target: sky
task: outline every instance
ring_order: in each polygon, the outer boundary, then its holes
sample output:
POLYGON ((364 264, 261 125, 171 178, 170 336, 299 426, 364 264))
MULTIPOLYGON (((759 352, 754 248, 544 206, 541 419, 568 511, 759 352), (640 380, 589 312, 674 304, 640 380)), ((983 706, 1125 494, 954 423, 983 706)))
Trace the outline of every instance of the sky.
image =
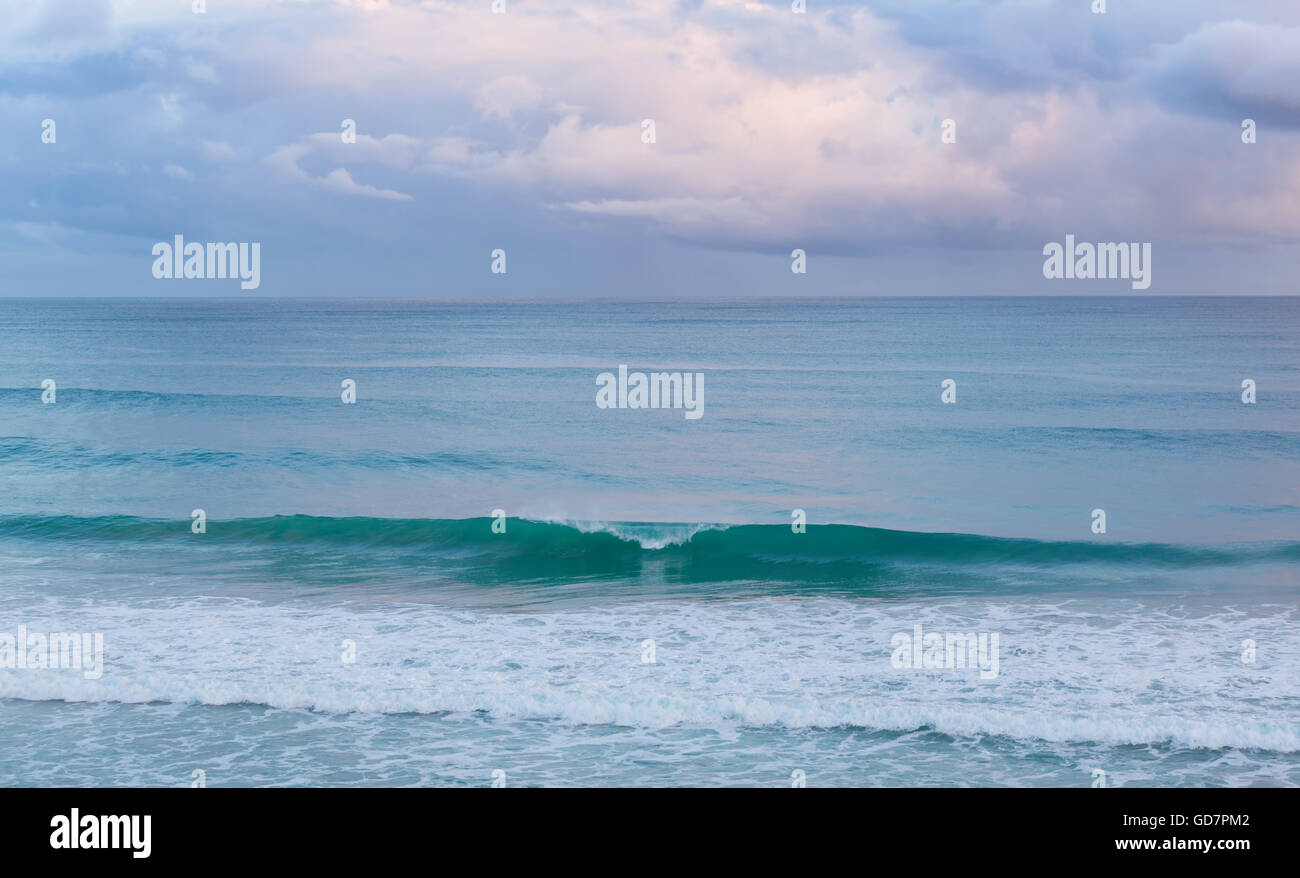
POLYGON ((409 0, 208 0, 141 0, 0 0, 0 296, 425 296, 457 299, 883 295, 1063 295, 1300 294, 1300 2, 1284 0, 1107 0, 1101 14, 1094 0, 808 0, 801 14, 789 2, 520 0, 456 2, 409 0), (1139 292, 1127 281, 1045 279, 1043 247, 1068 235, 1087 242, 1151 243, 1151 287, 1139 292), (178 235, 190 242, 259 242, 261 283, 251 291, 228 279, 155 279, 153 247, 178 235), (806 252, 806 273, 790 271, 795 248, 806 252), (506 272, 490 270, 497 249, 506 251, 506 272), (1245 119, 1254 120, 1255 143, 1242 142, 1245 119))

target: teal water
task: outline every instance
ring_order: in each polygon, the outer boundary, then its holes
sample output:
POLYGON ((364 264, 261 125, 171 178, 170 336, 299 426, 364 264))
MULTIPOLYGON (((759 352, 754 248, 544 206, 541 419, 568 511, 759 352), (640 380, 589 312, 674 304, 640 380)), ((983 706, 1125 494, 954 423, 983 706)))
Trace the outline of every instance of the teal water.
POLYGON ((498 768, 515 785, 789 785, 796 769, 813 785, 1082 785, 1203 785, 1300 784, 1300 642, 1294 634, 1300 585, 1300 299, 1101 298, 535 304, 252 300, 0 300, 0 735, 0 784, 186 785, 198 769, 210 784, 489 784, 498 768), (704 417, 688 421, 680 410, 604 410, 595 405, 597 373, 629 368, 705 374, 704 417), (999 668, 991 679, 968 667, 897 667, 892 639, 918 625, 931 632, 997 633, 999 668), (3 666, 3 634, 26 631, 103 633, 104 672, 3 666), (957 404, 940 402, 940 382, 956 380, 957 404), (341 403, 340 382, 356 381, 357 404, 341 403), (1107 533, 1092 533, 1092 509, 1106 510, 1107 533), (57 401, 42 405, 41 381, 56 380, 57 401), (791 531, 793 509, 806 510, 807 533, 791 531), (1245 378, 1257 382, 1257 403, 1240 401, 1245 378), (206 533, 191 533, 191 512, 206 511, 206 533))

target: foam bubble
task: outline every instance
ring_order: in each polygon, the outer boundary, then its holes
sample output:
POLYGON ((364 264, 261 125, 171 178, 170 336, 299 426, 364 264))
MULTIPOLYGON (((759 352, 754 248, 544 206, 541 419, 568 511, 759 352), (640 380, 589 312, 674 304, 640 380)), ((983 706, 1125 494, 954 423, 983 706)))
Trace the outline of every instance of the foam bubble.
POLYGON ((1107 602, 1105 614, 1085 602, 1001 601, 934 602, 923 606, 827 599, 665 602, 616 608, 530 613, 485 612, 423 605, 285 604, 210 598, 150 602, 143 606, 51 598, 9 620, 33 631, 103 631, 107 663, 102 679, 90 680, 75 672, 0 670, 0 697, 41 700, 255 704, 338 713, 444 713, 657 729, 680 725, 717 729, 737 727, 929 729, 955 736, 999 735, 1022 740, 1300 751, 1300 647, 1293 636, 1294 608, 1198 614, 1107 602), (996 679, 982 680, 974 669, 914 670, 892 667, 890 637, 919 623, 929 632, 998 632, 1001 669, 996 679), (1260 644, 1256 664, 1242 664, 1239 645, 1247 638, 1260 644), (642 642, 655 640, 655 663, 642 663, 642 642), (341 661, 344 640, 356 643, 356 663, 341 661))

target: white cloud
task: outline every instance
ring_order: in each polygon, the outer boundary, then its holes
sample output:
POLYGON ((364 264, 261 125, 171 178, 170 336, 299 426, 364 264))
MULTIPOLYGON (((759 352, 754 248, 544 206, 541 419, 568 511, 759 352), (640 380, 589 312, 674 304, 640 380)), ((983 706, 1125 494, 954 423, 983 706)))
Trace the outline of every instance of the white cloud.
POLYGON ((325 188, 342 193, 402 201, 410 201, 414 198, 407 194, 388 189, 382 189, 366 184, 359 184, 354 181, 348 171, 342 168, 335 168, 319 181, 325 188))
POLYGON ((475 109, 482 115, 488 118, 495 117, 508 120, 516 111, 536 109, 542 98, 542 89, 526 77, 513 75, 498 78, 478 89, 475 99, 475 109))
POLYGON ((202 151, 205 157, 212 161, 232 161, 237 158, 237 154, 233 148, 229 144, 219 141, 211 141, 203 140, 201 144, 202 151))
MULTIPOLYGON (((1044 228, 1119 226, 1144 239, 1258 234, 1259 197, 1222 183, 1206 169, 1225 160, 1212 127, 1161 108, 1155 95, 1119 92, 1107 81, 1031 91, 985 91, 948 74, 943 55, 905 43, 896 26, 859 7, 792 16, 784 5, 707 4, 702 15, 683 14, 671 0, 636 0, 620 6, 581 2, 559 11, 519 4, 505 17, 458 5, 397 6, 350 20, 354 29, 313 41, 303 65, 316 88, 344 87, 342 77, 383 87, 416 82, 426 94, 469 102, 478 118, 511 123, 485 137, 470 137, 452 127, 381 148, 372 142, 370 159, 410 173, 434 172, 503 182, 538 201, 580 212, 645 219, 669 233, 712 243, 761 246, 812 237, 843 247, 887 241, 1016 244, 1043 236, 1044 228), (1169 210, 1171 174, 1207 190, 1199 205, 1184 194, 1189 210, 1169 210), (349 56, 358 40, 385 47, 385 52, 342 66, 327 59, 349 56), (773 65, 762 60, 770 45, 803 45, 794 64, 789 50, 773 65), (942 119, 957 120, 958 143, 940 144, 942 119), (657 144, 640 142, 642 118, 656 119, 657 144), (818 54, 836 58, 827 70, 814 64, 818 54)), ((1278 201, 1300 197, 1291 180, 1292 154, 1258 150, 1249 157, 1283 186, 1278 201)), ((1300 214, 1285 208, 1264 222, 1273 239, 1300 239, 1300 214)))
MULTIPOLYGON (((211 125, 205 98, 257 133, 269 128, 267 104, 303 114, 283 120, 278 148, 199 139, 207 160, 232 163, 259 155, 289 183, 370 198, 407 201, 434 175, 505 188, 520 200, 576 213, 634 220, 705 243, 755 247, 813 239, 843 248, 889 243, 1002 245, 1100 227, 1127 229, 1131 236, 1189 241, 1300 240, 1300 126, 1267 128, 1256 146, 1239 144, 1237 105, 1296 113, 1300 30, 1279 25, 1300 15, 1293 5, 1257 0, 1234 8, 1257 22, 1220 22, 1212 1, 1146 2, 1129 20, 1081 18, 1094 35, 1052 18, 1059 4, 964 4, 954 22, 933 2, 884 3, 895 19, 855 5, 811 4, 807 15, 795 16, 784 3, 575 0, 564 5, 512 3, 509 15, 493 15, 479 3, 362 1, 326 3, 230 1, 219 15, 191 16, 181 3, 119 4, 47 51, 59 56, 128 45, 161 72, 141 90, 159 101, 167 126, 211 125), (979 49, 1023 46, 1004 88, 965 78, 951 50, 973 41, 979 49), (323 119, 362 118, 366 116, 411 133, 366 134, 344 145, 337 131, 298 136, 324 127, 323 119), (940 123, 957 120, 957 144, 940 143, 940 123), (656 120, 657 144, 641 143, 643 118, 656 120), (369 182, 380 171, 389 188, 369 182)), ((51 8, 0 16, 0 48, 51 35, 51 8)))
POLYGON ((264 160, 290 179, 317 186, 337 193, 400 201, 412 201, 414 196, 398 191, 356 182, 345 168, 335 168, 322 177, 314 177, 299 166, 299 161, 319 148, 339 142, 344 150, 356 150, 355 157, 360 162, 381 163, 396 167, 410 167, 410 153, 417 144, 413 139, 395 134, 380 140, 361 135, 354 144, 343 144, 338 134, 315 134, 298 143, 280 147, 264 160))

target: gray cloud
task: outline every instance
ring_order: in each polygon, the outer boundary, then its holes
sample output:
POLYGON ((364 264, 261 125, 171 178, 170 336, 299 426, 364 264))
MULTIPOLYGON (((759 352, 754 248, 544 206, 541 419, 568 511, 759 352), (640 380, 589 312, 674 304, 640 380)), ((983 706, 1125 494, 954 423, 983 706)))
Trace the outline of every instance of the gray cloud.
MULTIPOLYGON (((759 266, 797 246, 842 257, 843 287, 851 287, 852 265, 892 264, 885 276, 922 284, 891 251, 1002 276, 998 266, 1069 232, 1096 240, 1160 240, 1172 251, 1211 247, 1246 266, 1249 245, 1294 246, 1300 237, 1300 40, 1294 4, 1241 0, 1226 23, 1219 2, 1113 2, 1106 17, 1088 13, 1088 0, 813 3, 804 17, 782 2, 757 11, 750 4, 643 0, 555 9, 522 5, 501 17, 464 4, 264 4, 229 0, 220 15, 194 16, 175 3, 97 4, 75 22, 64 4, 36 2, 0 13, 0 199, 0 280, 22 253, 92 250, 148 253, 147 243, 176 235, 267 243, 268 294, 354 287, 367 275, 428 291, 431 261, 442 284, 478 284, 488 251, 508 243, 539 284, 592 293, 628 259, 648 252, 695 267, 750 258, 759 266), (1264 128, 1258 145, 1241 145, 1237 123, 1249 115, 1264 128), (357 118, 359 142, 343 146, 336 132, 341 118, 357 118), (58 120, 58 145, 39 142, 40 121, 58 120), (958 143, 938 142, 943 119, 957 120, 958 143), (658 143, 641 144, 640 121, 657 120, 658 143)), ((925 278, 964 277, 931 266, 925 278)))
POLYGON ((1277 27, 1236 20, 1207 25, 1173 45, 1159 48, 1145 76, 1146 85, 1165 103, 1190 112, 1233 118, 1253 117, 1260 123, 1300 129, 1300 27, 1277 27))

